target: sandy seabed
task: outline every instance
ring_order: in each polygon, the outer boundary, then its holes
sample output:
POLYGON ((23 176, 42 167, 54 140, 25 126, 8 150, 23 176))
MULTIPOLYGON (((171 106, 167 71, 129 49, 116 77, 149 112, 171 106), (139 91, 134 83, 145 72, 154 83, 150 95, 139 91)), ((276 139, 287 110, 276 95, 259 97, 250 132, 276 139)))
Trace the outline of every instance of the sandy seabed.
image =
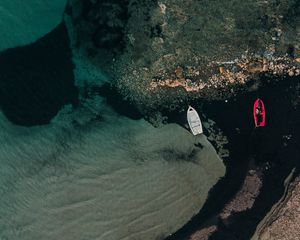
MULTIPOLYGON (((178 125, 171 124, 156 128, 144 120, 134 120, 119 115, 107 105, 105 98, 95 95, 85 100, 81 94, 79 107, 75 109, 66 105, 48 125, 31 127, 22 127, 11 124, 1 112, 0 117, 0 239, 15 240, 45 240, 58 239, 71 240, 99 239, 103 240, 134 239, 161 239, 176 231, 201 209, 207 197, 209 191, 226 172, 222 161, 204 135, 196 137, 178 125), (94 120, 98 113, 102 116, 99 120, 94 120)), ((81 93, 84 84, 101 86, 106 80, 98 68, 94 68, 73 52, 75 83, 81 93)))
POLYGON ((0 177, 0 190, 1 194, 0 207, 0 239, 22 239, 26 240, 45 239, 158 239, 166 236, 180 227, 199 211, 205 200, 210 189, 224 173, 224 165, 204 135, 195 138, 189 132, 174 123, 160 128, 155 128, 143 120, 134 121, 127 118, 114 115, 106 115, 103 122, 75 130, 67 126, 68 115, 60 114, 49 126, 26 128, 13 126, 1 114, 0 155, 1 172, 0 177), (199 142, 203 145, 203 150, 194 145, 199 142))

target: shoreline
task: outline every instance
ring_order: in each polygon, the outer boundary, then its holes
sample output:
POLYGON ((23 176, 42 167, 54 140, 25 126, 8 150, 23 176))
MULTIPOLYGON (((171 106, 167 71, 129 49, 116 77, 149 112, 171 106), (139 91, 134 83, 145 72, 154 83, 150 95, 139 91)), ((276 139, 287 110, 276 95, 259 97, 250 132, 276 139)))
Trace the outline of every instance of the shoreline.
POLYGON ((284 186, 285 186, 284 194, 283 195, 278 202, 273 205, 271 209, 258 225, 254 234, 251 239, 252 240, 259 240, 262 232, 269 224, 271 224, 273 219, 272 218, 273 215, 278 215, 278 213, 285 202, 288 198, 291 193, 291 187, 293 190, 293 182, 295 179, 295 169, 293 169, 286 179, 285 182, 284 186))
MULTIPOLYGON (((177 240, 188 239, 191 234, 200 229, 207 220, 219 214, 226 203, 230 201, 239 190, 249 169, 249 163, 251 159, 254 159, 255 166, 268 166, 269 169, 262 175, 263 185, 259 194, 252 208, 244 212, 239 213, 232 217, 229 226, 220 226, 220 220, 218 224, 221 230, 215 232, 209 239, 221 239, 230 232, 234 236, 240 236, 240 239, 249 239, 254 233, 258 223, 267 213, 270 209, 281 197, 284 191, 284 187, 283 182, 293 167, 299 168, 294 151, 298 151, 297 146, 297 140, 300 137, 295 134, 300 131, 297 125, 297 114, 289 103, 290 97, 284 92, 295 86, 299 81, 299 77, 295 78, 287 78, 274 84, 269 84, 261 88, 257 92, 243 93, 236 97, 228 100, 228 102, 220 101, 204 102, 202 108, 202 112, 210 118, 214 120, 219 128, 223 131, 229 142, 226 146, 230 153, 229 157, 223 159, 227 169, 225 177, 216 184, 211 191, 206 203, 199 213, 188 222, 185 226, 169 237, 165 240, 177 240), (253 101, 259 96, 266 102, 267 122, 267 126, 259 129, 253 130, 252 116, 252 107, 253 101), (292 140, 287 143, 288 147, 282 147, 283 137, 290 132, 295 135, 292 140), (247 230, 243 229, 244 224, 248 225, 247 230), (237 127, 240 131, 235 131, 237 127), (231 118, 227 121, 229 115, 231 118), (285 158, 290 161, 284 161, 285 158)), ((199 105, 199 101, 195 101, 192 105, 195 106, 199 105)), ((176 122, 181 122, 177 119, 171 119, 176 122)))

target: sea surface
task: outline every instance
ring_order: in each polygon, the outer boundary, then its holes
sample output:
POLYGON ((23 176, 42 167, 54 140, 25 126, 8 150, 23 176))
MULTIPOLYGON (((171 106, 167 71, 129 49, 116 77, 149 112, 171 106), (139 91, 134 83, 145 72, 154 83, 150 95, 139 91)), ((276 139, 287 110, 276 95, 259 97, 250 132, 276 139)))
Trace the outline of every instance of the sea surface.
MULTIPOLYGON (((195 101, 191 104, 200 112, 201 117, 213 119, 230 141, 225 147, 229 150, 229 157, 221 159, 205 135, 194 137, 186 128, 185 113, 173 112, 169 116, 167 124, 155 127, 145 120, 135 107, 123 99, 111 85, 110 80, 95 62, 90 61, 76 49, 76 43, 70 20, 64 15, 64 23, 59 24, 60 15, 56 15, 41 24, 36 33, 29 30, 40 16, 22 22, 22 18, 15 18, 33 35, 27 39, 14 35, 15 31, 6 31, 0 42, 0 240, 49 240, 53 239, 76 240, 116 240, 120 239, 137 240, 185 239, 218 213, 239 189, 249 168, 250 161, 258 167, 269 167, 264 172, 262 189, 253 208, 232 217, 228 226, 218 223, 219 230, 210 239, 249 239, 259 222, 282 195, 284 189, 283 182, 293 168, 299 169, 299 110, 291 105, 292 94, 297 94, 298 78, 289 78, 279 82, 269 79, 270 83, 253 92, 240 94, 226 101, 195 101), (252 103, 258 96, 264 100, 267 113, 267 126, 262 129, 254 129, 252 119, 252 103)), ((65 2, 58 0, 52 3, 58 13, 63 11, 65 2)), ((11 1, 4 1, 9 7, 11 1)))
MULTIPOLYGON (((185 238, 202 227, 211 225, 211 219, 215 219, 226 203, 230 201, 239 190, 249 170, 254 167, 263 170, 262 182, 263 184, 260 193, 251 209, 232 215, 226 225, 221 221, 217 221, 218 231, 209 238, 210 240, 225 239, 251 239, 259 223, 270 210, 275 203, 283 196, 285 189, 284 182, 289 175, 293 170, 295 176, 299 173, 300 161, 300 139, 299 131, 300 113, 295 100, 299 98, 299 89, 300 77, 289 77, 282 79, 271 78, 263 80, 267 83, 256 91, 240 93, 238 96, 232 98, 227 101, 207 101, 201 104, 203 112, 205 112, 206 116, 214 120, 218 126, 228 138, 229 142, 226 146, 230 153, 229 157, 223 159, 226 166, 226 174, 224 178, 216 184, 211 192, 207 201, 204 206, 194 218, 180 230, 168 238, 168 240, 180 240, 185 238), (252 115, 252 105, 258 97, 264 100, 266 108, 266 126, 262 128, 255 128, 252 115)), ((173 121, 182 124, 182 119, 175 118, 172 113, 173 121)), ((196 100, 193 105, 201 105, 196 100)))
POLYGON ((125 104, 115 92, 105 85, 107 79, 99 70, 72 51, 66 30, 64 25, 60 25, 47 35, 33 43, 25 46, 13 48, 0 53, 0 108, 0 240, 38 240, 62 239, 67 240, 116 239, 163 239, 181 227, 195 215, 204 204, 210 190, 225 173, 224 164, 205 136, 195 137, 188 131, 177 124, 170 124, 156 128, 146 121, 129 105, 125 104))

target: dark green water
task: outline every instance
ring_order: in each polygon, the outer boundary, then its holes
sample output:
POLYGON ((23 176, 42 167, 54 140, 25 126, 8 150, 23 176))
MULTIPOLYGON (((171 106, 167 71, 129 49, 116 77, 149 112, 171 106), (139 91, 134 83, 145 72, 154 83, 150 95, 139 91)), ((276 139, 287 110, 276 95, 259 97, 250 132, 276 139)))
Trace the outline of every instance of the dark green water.
MULTIPOLYGON (((194 138, 188 131, 173 123, 160 128, 155 128, 143 119, 136 109, 122 100, 115 90, 106 85, 88 85, 85 89, 83 82, 88 82, 93 76, 91 68, 89 74, 79 72, 87 67, 77 59, 71 59, 72 55, 65 27, 61 24, 49 34, 30 45, 7 50, 0 54, 0 104, 1 108, 0 123, 0 239, 10 240, 93 239, 153 239, 167 236, 178 229, 192 217, 204 203, 209 190, 225 172, 224 165, 205 136, 194 138), (170 217, 176 211, 176 217, 170 217), (198 147, 199 141, 203 147, 198 147)), ((99 78, 99 83, 105 81, 99 78)))
POLYGON ((28 126, 46 124, 52 119, 65 104, 73 104, 75 107, 78 103, 78 90, 74 85, 73 64, 71 58, 71 51, 67 32, 64 24, 60 24, 53 31, 34 43, 26 46, 9 49, 0 53, 0 107, 10 121, 19 125, 28 126))
MULTIPOLYGON (((51 32, 34 43, 24 46, 6 50, 0 53, 0 166, 0 239, 19 240, 52 239, 77 240, 92 239, 163 239, 171 233, 176 233, 166 239, 185 239, 208 219, 216 215, 238 190, 248 169, 250 160, 255 162, 256 166, 270 165, 263 178, 263 187, 252 209, 232 217, 229 225, 218 223, 221 230, 214 234, 210 239, 249 239, 258 223, 283 193, 283 181, 294 167, 299 167, 299 111, 291 107, 291 95, 299 82, 299 78, 290 78, 275 84, 268 84, 256 92, 241 94, 227 102, 194 102, 193 105, 217 123, 229 140, 230 156, 224 160, 227 170, 225 177, 217 183, 224 174, 224 166, 205 137, 195 138, 182 127, 185 123, 185 116, 173 113, 170 120, 180 124, 168 124, 161 128, 155 128, 145 121, 135 108, 123 99, 114 88, 100 79, 93 85, 89 85, 92 72, 80 75, 80 60, 73 62, 73 55, 65 25, 61 23, 51 32), (267 127, 254 130, 252 119, 252 103, 258 96, 265 101, 267 112, 267 127), (292 135, 291 141, 285 142, 284 136, 292 135), (84 88, 75 85, 79 82, 88 86, 84 88)), ((114 41, 100 42, 99 47, 113 47, 120 39, 119 33, 114 33, 114 41)), ((99 28, 92 40, 97 42, 109 29, 99 28)), ((128 16, 122 12, 124 21, 128 16)), ((213 37, 220 37, 212 31, 213 37)))
MULTIPOLYGON (((281 197, 284 191, 284 181, 294 167, 299 173, 300 144, 299 128, 300 114, 299 109, 294 107, 293 102, 298 93, 297 86, 300 81, 299 77, 285 79, 279 82, 273 80, 274 83, 267 84, 257 91, 250 93, 242 93, 236 97, 231 99, 227 103, 223 101, 205 102, 198 105, 202 106, 201 111, 214 120, 228 138, 229 142, 227 146, 230 152, 230 156, 224 160, 227 168, 226 176, 217 184, 211 192, 208 200, 197 216, 192 219, 186 226, 167 239, 184 239, 199 228, 206 220, 215 216, 234 195, 239 189, 249 168, 250 164, 254 158, 255 166, 261 167, 266 164, 270 167, 265 172, 263 178, 263 185, 261 192, 252 208, 244 212, 237 214, 230 218, 230 224, 226 226, 220 221, 219 226, 219 230, 209 238, 212 239, 250 239, 256 229, 257 225, 268 212, 271 208, 281 197), (252 105, 257 97, 263 99, 266 107, 267 122, 266 127, 262 128, 254 129, 252 113, 252 105), (290 140, 286 141, 284 136, 291 136, 290 140)), ((197 107, 197 102, 192 103, 197 107)))

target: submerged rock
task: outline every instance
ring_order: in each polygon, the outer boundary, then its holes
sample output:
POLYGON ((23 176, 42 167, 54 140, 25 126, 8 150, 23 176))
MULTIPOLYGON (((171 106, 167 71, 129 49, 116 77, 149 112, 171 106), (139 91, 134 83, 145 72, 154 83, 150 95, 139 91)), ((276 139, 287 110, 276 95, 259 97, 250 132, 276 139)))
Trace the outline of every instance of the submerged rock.
POLYGON ((192 218, 200 210, 207 198, 209 191, 225 173, 224 165, 211 144, 207 140, 205 136, 196 137, 176 124, 171 124, 157 129, 143 119, 135 120, 125 117, 110 107, 108 98, 99 94, 99 86, 107 84, 108 80, 97 64, 99 55, 88 58, 82 49, 77 49, 76 33, 70 24, 70 19, 66 16, 65 20, 71 37, 71 46, 73 55, 75 84, 79 91, 79 103, 76 110, 69 105, 59 112, 49 125, 27 128, 15 126, 9 123, 2 114, 0 118, 0 187, 1 198, 0 205, 0 236, 11 240, 66 239, 78 240, 87 239, 143 239, 148 240, 164 238, 178 229, 192 218))
POLYGON ((111 60, 101 66, 117 81, 114 82, 118 87, 124 96, 131 99, 143 111, 158 109, 167 104, 180 104, 180 100, 188 98, 221 99, 235 95, 240 90, 249 88, 247 83, 254 79, 259 82, 257 77, 261 74, 278 77, 289 75, 300 75, 298 59, 300 54, 299 29, 299 4, 295 1, 276 2, 264 1, 241 1, 231 0, 224 3, 208 1, 180 1, 170 0, 141 2, 130 0, 122 5, 117 0, 110 4, 107 2, 93 6, 90 11, 90 20, 80 21, 73 21, 80 33, 85 25, 95 27, 100 20, 119 28, 119 43, 115 42, 116 37, 113 31, 101 38, 110 37, 114 46, 104 50, 113 52, 111 60), (112 18, 113 14, 102 16, 95 13, 95 7, 101 9, 109 4, 111 10, 116 4, 120 12, 126 13, 122 19, 122 26, 116 24, 121 18, 112 18), (122 44, 122 50, 117 47, 122 44))

